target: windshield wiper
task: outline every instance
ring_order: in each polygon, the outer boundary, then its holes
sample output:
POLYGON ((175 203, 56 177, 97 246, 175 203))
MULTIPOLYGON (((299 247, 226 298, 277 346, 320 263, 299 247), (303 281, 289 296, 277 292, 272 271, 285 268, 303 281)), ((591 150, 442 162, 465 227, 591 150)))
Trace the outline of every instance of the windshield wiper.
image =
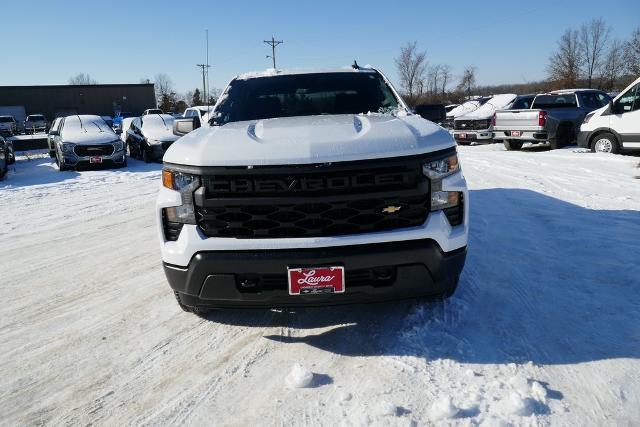
POLYGON ((87 132, 88 131, 84 128, 83 123, 80 117, 80 115, 77 115, 80 125, 82 131, 83 130, 86 134, 87 132))
POLYGON ((167 127, 167 125, 163 117, 158 113, 156 113, 161 119, 162 120, 165 127, 166 129, 167 127))

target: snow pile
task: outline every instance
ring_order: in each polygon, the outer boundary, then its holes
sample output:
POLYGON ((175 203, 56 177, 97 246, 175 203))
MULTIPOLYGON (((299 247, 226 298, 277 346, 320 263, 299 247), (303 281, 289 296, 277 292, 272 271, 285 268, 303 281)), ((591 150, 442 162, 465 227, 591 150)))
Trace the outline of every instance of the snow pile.
POLYGON ((437 399, 432 405, 430 409, 430 417, 433 421, 437 421, 449 419, 454 418, 459 412, 459 408, 454 405, 450 396, 444 395, 437 399))
POLYGON ((384 401, 379 401, 374 408, 375 415, 382 416, 394 416, 398 415, 398 407, 390 402, 384 401))
POLYGON ((300 364, 296 362, 293 366, 291 370, 285 379, 287 386, 292 389, 301 388, 306 388, 312 385, 313 379, 313 373, 300 364))

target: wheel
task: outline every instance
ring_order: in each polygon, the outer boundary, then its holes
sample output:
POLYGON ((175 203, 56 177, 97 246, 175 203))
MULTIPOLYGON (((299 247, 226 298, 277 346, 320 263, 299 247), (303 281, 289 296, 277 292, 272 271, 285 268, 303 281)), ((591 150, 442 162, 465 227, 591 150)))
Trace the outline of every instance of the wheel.
POLYGON ((4 165, 2 169, 0 169, 0 180, 4 179, 5 176, 8 171, 8 164, 9 160, 8 153, 5 152, 4 156, 5 158, 4 165))
POLYGON ((620 149, 619 143, 614 135, 610 133, 606 132, 595 136, 591 141, 590 145, 593 152, 608 153, 615 154, 619 153, 620 149))
POLYGON ((52 158, 55 158, 56 156, 56 154, 54 150, 50 150, 49 152, 49 156, 52 158))
POLYGON ((509 151, 517 151, 521 149, 523 144, 523 142, 522 141, 512 140, 505 140, 503 141, 505 148, 509 151))
POLYGON ((68 169, 64 166, 64 162, 61 162, 58 155, 56 154, 55 160, 59 170, 59 172, 63 172, 67 170, 68 169))
POLYGON ((200 317, 205 318, 209 315, 211 311, 197 307, 188 306, 182 303, 179 292, 175 291, 174 290, 174 295, 179 306, 183 311, 194 314, 200 317))
POLYGON ((141 156, 143 161, 146 163, 151 163, 153 160, 150 154, 149 155, 149 150, 141 146, 142 156, 141 156))

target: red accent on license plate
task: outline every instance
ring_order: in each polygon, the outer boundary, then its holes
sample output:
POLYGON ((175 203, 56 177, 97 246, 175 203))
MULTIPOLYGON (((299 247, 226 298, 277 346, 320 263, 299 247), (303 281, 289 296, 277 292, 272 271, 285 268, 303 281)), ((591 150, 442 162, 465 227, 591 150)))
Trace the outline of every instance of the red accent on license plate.
POLYGON ((90 157, 90 163, 102 163, 102 160, 104 160, 100 157, 90 157))
POLYGON ((345 290, 344 267, 340 266, 333 266, 331 267, 290 268, 287 269, 288 275, 288 279, 289 295, 295 295, 323 294, 330 293, 343 293, 345 290))
POLYGON ((458 138, 462 139, 466 139, 467 138, 467 134, 465 133, 460 133, 459 135, 458 133, 458 138))
POLYGON ((522 131, 511 131, 511 136, 516 137, 520 137, 522 133, 520 132, 522 131))

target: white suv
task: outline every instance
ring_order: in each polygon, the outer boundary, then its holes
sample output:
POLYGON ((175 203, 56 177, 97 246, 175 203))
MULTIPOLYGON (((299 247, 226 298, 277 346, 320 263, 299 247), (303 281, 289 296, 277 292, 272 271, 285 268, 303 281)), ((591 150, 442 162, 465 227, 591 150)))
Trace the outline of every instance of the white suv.
POLYGON ((578 136, 578 145, 588 148, 595 152, 618 153, 622 150, 640 150, 640 78, 638 78, 607 105, 586 115, 578 136))
POLYGON ((378 70, 357 68, 327 71, 251 73, 234 78, 217 104, 208 126, 192 131, 196 119, 176 119, 174 132, 185 135, 170 147, 165 155, 161 189, 157 201, 157 226, 165 273, 182 309, 199 314, 212 307, 273 307, 351 303, 418 297, 448 297, 454 292, 465 261, 468 230, 468 202, 466 182, 460 170, 454 140, 446 130, 412 113, 387 80, 378 70))

